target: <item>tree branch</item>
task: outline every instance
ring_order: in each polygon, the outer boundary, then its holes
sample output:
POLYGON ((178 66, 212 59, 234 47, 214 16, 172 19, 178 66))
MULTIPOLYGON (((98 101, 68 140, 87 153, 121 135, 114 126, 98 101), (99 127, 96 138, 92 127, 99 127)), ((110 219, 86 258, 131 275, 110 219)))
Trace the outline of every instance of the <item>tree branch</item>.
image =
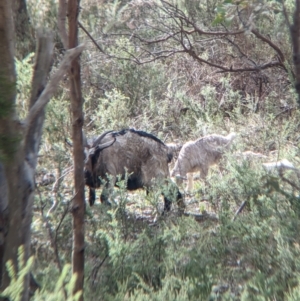
POLYGON ((262 65, 257 65, 256 67, 238 68, 235 69, 231 67, 224 67, 224 66, 213 63, 210 62, 201 58, 195 53, 193 49, 189 49, 185 48, 187 53, 193 57, 196 60, 200 62, 222 70, 217 72, 256 72, 273 67, 281 67, 282 69, 282 63, 277 61, 273 62, 272 61, 264 64, 262 65))
POLYGON ((85 28, 78 20, 78 24, 79 26, 86 34, 91 40, 93 43, 97 48, 98 50, 99 48, 99 51, 105 54, 105 52, 104 51, 96 41, 85 28))
POLYGON ((243 201, 243 202, 236 212, 235 213, 233 218, 232 221, 235 221, 239 213, 241 213, 247 203, 247 201, 243 201))
POLYGON ((82 44, 72 49, 67 50, 63 59, 58 69, 55 73, 51 78, 46 87, 36 102, 30 110, 24 124, 26 131, 30 128, 31 123, 35 120, 41 111, 47 104, 54 93, 60 81, 69 69, 73 60, 80 55, 83 50, 85 46, 82 44))
MULTIPOLYGON (((256 30, 254 29, 252 29, 251 32, 258 38, 266 43, 272 48, 276 51, 280 59, 280 62, 284 63, 285 59, 285 58, 280 48, 272 42, 272 41, 265 37, 256 30)), ((286 68, 285 70, 287 71, 286 68)))

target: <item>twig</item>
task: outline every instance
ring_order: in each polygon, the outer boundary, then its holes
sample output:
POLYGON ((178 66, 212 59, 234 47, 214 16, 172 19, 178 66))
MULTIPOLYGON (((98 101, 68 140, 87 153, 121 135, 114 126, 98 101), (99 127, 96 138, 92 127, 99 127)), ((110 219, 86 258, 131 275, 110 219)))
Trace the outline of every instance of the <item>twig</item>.
POLYGON ((236 218, 239 213, 241 213, 241 212, 244 208, 247 202, 248 201, 244 201, 235 213, 234 217, 233 217, 232 221, 235 221, 236 218))
POLYGON ((240 45, 238 45, 228 38, 225 39, 236 48, 241 55, 241 56, 245 58, 249 61, 254 65, 257 66, 256 62, 255 62, 251 59, 243 52, 239 46, 240 45))
POLYGON ((58 232, 61 226, 64 219, 69 211, 69 206, 70 204, 73 200, 77 194, 77 192, 67 203, 67 205, 63 213, 59 223, 57 227, 56 226, 55 235, 55 241, 56 243, 57 239, 58 232))
MULTIPOLYGON (((261 34, 255 29, 252 29, 251 32, 259 39, 263 41, 269 45, 272 48, 276 51, 280 59, 280 62, 283 64, 285 60, 285 58, 280 48, 272 42, 272 41, 265 37, 261 34)), ((283 66, 286 72, 287 71, 284 65, 283 66)))
POLYGON ((274 119, 275 119, 280 116, 280 115, 293 110, 296 109, 296 108, 292 106, 293 107, 289 107, 287 108, 275 115, 274 119))
POLYGON ((55 198, 53 203, 49 210, 48 211, 46 217, 48 217, 56 208, 58 204, 57 197, 57 193, 59 189, 61 182, 62 184, 62 179, 68 174, 73 171, 73 166, 67 168, 61 176, 61 174, 59 171, 60 175, 58 178, 54 183, 52 187, 52 193, 55 194, 55 198))
MULTIPOLYGON (((96 266, 93 270, 93 281, 94 283, 96 276, 97 278, 97 274, 101 267, 104 263, 107 258, 108 258, 108 254, 107 253, 101 262, 100 262, 98 266, 96 266)), ((88 281, 91 277, 90 275, 88 278, 88 281)))
POLYGON ((100 51, 101 52, 104 54, 105 54, 104 50, 100 47, 96 41, 91 35, 85 28, 81 23, 79 20, 78 23, 79 26, 86 34, 91 40, 93 43, 100 51))
POLYGON ((289 184, 298 191, 300 191, 300 187, 288 179, 283 176, 281 176, 281 179, 289 184))

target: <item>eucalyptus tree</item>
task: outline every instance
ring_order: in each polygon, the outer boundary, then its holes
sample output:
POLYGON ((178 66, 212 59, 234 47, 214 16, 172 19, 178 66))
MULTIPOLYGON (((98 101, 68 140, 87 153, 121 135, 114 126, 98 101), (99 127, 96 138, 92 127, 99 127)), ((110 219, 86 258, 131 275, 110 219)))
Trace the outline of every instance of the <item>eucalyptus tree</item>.
MULTIPOLYGON (((11 260, 16 271, 18 271, 18 248, 24 244, 25 261, 30 257, 30 236, 35 184, 34 176, 44 120, 44 109, 55 91, 61 79, 69 68, 72 61, 83 51, 83 46, 79 46, 66 52, 64 59, 57 70, 47 83, 53 52, 53 41, 52 34, 45 30, 38 30, 34 72, 32 81, 31 96, 28 100, 29 110, 24 120, 18 120, 15 103, 16 95, 16 76, 14 59, 15 53, 15 47, 12 4, 10 1, 0 0, 0 53, 1 57, 0 72, 0 157, 0 185, 1 189, 0 206, 0 266, 1 272, 4 276, 1 282, 3 288, 8 286, 10 279, 4 267, 6 261, 11 260)), ((23 300, 29 300, 29 275, 25 275, 24 286, 20 294, 23 300)))

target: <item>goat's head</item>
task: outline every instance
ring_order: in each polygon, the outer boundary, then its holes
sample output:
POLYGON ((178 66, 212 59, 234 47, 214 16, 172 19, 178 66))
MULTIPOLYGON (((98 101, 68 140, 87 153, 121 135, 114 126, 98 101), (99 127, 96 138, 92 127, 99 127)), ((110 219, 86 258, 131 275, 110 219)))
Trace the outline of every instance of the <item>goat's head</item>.
POLYGON ((108 147, 113 144, 115 140, 111 140, 91 148, 86 147, 85 154, 85 165, 84 170, 85 184, 89 186, 89 187, 96 188, 100 187, 101 182, 97 175, 96 169, 98 168, 97 166, 97 162, 100 154, 102 150, 108 147))
POLYGON ((231 141, 236 138, 237 134, 234 132, 231 133, 226 136, 227 139, 231 141))
POLYGON ((107 142, 100 145, 96 145, 95 147, 89 147, 88 143, 87 145, 86 143, 85 154, 85 163, 84 172, 85 184, 90 187, 89 188, 89 202, 91 206, 94 204, 95 200, 95 188, 96 188, 100 187, 101 183, 101 181, 98 176, 97 174, 97 170, 98 166, 97 165, 98 159, 102 150, 107 147, 108 147, 113 144, 115 140, 112 140, 107 142))

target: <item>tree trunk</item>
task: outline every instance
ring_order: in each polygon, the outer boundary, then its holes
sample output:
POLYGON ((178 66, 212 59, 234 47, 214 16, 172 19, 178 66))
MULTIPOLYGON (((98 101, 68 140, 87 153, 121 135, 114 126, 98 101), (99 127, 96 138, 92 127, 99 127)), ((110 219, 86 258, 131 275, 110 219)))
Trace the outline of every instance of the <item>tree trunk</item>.
POLYGON ((295 88, 298 95, 298 105, 300 108, 300 0, 296 0, 295 7, 294 18, 294 22, 291 27, 290 31, 291 31, 292 42, 293 50, 293 57, 295 73, 295 88))
MULTIPOLYGON (((35 120, 31 124, 26 133, 24 149, 25 157, 25 163, 28 168, 28 172, 26 176, 28 183, 31 183, 32 189, 23 191, 22 218, 22 239, 21 244, 24 245, 25 255, 25 259, 28 260, 30 256, 31 236, 31 227, 33 210, 34 196, 35 170, 36 170, 39 148, 42 135, 42 131, 45 118, 45 110, 43 108, 35 120)), ((47 83, 47 78, 50 71, 54 45, 53 42, 53 36, 48 32, 42 32, 40 29, 37 33, 37 39, 36 60, 32 82, 30 103, 29 104, 29 109, 33 106, 44 89, 47 83)), ((23 297, 22 300, 27 300, 29 295, 29 280, 33 278, 25 277, 23 297)))
POLYGON ((14 25, 15 25, 16 55, 19 59, 22 59, 35 50, 34 34, 34 30, 31 25, 29 15, 27 9, 26 0, 12 0, 13 9, 14 25))
MULTIPOLYGON (((83 292, 84 272, 84 214, 85 210, 84 195, 84 179, 83 170, 84 158, 83 141, 82 128, 84 119, 83 116, 83 101, 81 91, 80 69, 79 58, 78 58, 73 61, 69 75, 70 79, 70 95, 71 99, 72 121, 73 156, 74 164, 75 195, 72 206, 73 224, 73 246, 72 263, 73 273, 77 273, 77 278, 74 289, 74 293, 81 291, 83 292)), ((69 0, 68 5, 69 42, 69 48, 77 47, 78 42, 78 28, 79 0, 69 0)), ((83 295, 81 295, 81 300, 83 300, 83 295)))
MULTIPOLYGON (((21 217, 21 212, 18 208, 20 196, 20 192, 18 180, 13 177, 18 172, 19 164, 17 151, 19 147, 20 142, 18 138, 19 133, 15 119, 15 109, 14 111, 16 93, 15 84, 16 80, 14 60, 14 45, 13 41, 14 35, 13 17, 11 3, 10 1, 0 0, 0 55, 1 59, 0 70, 0 86, 1 94, 0 99, 1 103, 0 108, 0 159, 2 167, 1 176, 1 185, 7 190, 7 195, 1 198, 1 235, 3 239, 1 243, 1 249, 0 268, 3 273, 5 269, 6 256, 5 251, 11 242, 13 248, 16 244, 11 241, 17 241, 21 234, 17 232, 14 240, 11 236, 8 242, 9 234, 6 236, 7 232, 9 231, 13 221, 18 221, 21 217)), ((8 276, 1 280, 2 287, 7 285, 9 281, 8 276)), ((15 251, 12 248, 11 252, 15 251)))
MULTIPOLYGON (((19 133, 18 141, 23 142, 18 145, 18 149, 13 159, 8 161, 6 167, 6 177, 8 185, 9 197, 8 207, 9 209, 9 226, 4 255, 4 263, 12 259, 17 269, 17 250, 20 245, 24 245, 25 257, 26 262, 30 255, 30 246, 31 230, 32 212, 34 196, 35 179, 34 179, 38 153, 42 132, 42 128, 44 120, 44 110, 41 110, 39 115, 30 125, 26 132, 26 136, 24 137, 24 132, 19 133)), ((53 46, 52 37, 49 37, 49 34, 42 34, 41 31, 38 35, 38 46, 36 54, 36 62, 32 90, 32 94, 30 104, 31 108, 45 87, 48 74, 50 70, 50 63, 52 58, 53 46)), ((24 283, 24 288, 22 294, 22 300, 28 300, 29 296, 29 275, 26 275, 24 283)), ((4 270, 3 286, 6 287, 10 281, 7 271, 4 270)))
MULTIPOLYGON (((32 209, 35 185, 34 178, 38 152, 41 138, 44 119, 44 108, 54 93, 59 83, 75 58, 84 50, 82 45, 66 52, 64 59, 55 74, 51 78, 45 89, 46 81, 50 67, 53 49, 52 37, 47 33, 38 32, 38 44, 36 56, 36 62, 30 104, 30 110, 25 121, 21 124, 15 115, 16 80, 14 60, 14 37, 13 12, 10 1, 0 0, 0 56, 1 60, 0 67, 0 182, 1 195, 0 200, 0 264, 1 280, 1 290, 9 285, 10 280, 4 264, 11 259, 17 272, 18 267, 17 262, 18 249, 21 245, 25 245, 25 261, 30 256, 30 231, 32 215, 32 209)), ((21 297, 25 301, 29 299, 29 274, 25 279, 21 297)))

